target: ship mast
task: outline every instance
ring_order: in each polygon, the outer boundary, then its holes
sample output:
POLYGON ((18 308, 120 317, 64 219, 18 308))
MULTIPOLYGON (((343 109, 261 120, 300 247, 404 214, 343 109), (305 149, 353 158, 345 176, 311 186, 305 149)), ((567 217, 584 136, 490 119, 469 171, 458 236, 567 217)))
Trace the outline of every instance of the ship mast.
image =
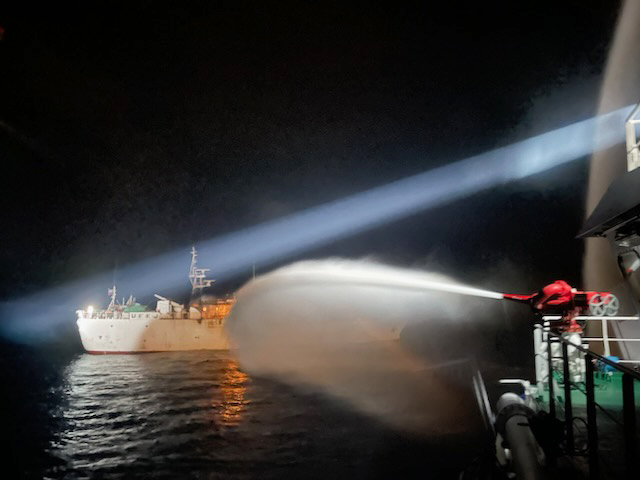
POLYGON ((115 284, 111 289, 108 289, 108 295, 111 297, 111 301, 107 309, 109 311, 113 310, 115 308, 117 291, 115 284))
POLYGON ((197 252, 194 246, 192 249, 192 258, 189 277, 192 287, 191 298, 200 297, 203 289, 209 287, 213 284, 214 280, 210 279, 206 279, 206 274, 210 269, 197 268, 197 252))

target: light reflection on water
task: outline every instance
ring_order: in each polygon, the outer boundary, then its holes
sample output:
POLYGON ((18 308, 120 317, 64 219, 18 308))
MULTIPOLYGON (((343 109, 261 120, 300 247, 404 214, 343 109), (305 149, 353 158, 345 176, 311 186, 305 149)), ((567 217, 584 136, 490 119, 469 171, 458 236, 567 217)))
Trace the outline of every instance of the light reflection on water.
POLYGON ((240 426, 245 412, 248 376, 240 371, 237 363, 228 352, 174 352, 139 355, 97 356, 84 354, 79 356, 66 367, 63 374, 64 382, 62 402, 55 411, 62 427, 51 444, 51 453, 66 461, 68 469, 77 473, 101 471, 105 474, 116 474, 125 466, 153 464, 157 458, 172 456, 176 458, 188 450, 190 461, 203 462, 214 459, 226 437, 235 433, 226 431, 240 426), (216 444, 216 448, 207 453, 207 444, 216 444))
MULTIPOLYGON (((438 471, 438 478, 456 478, 459 463, 447 462, 447 458, 460 458, 464 442, 442 445, 390 431, 376 421, 353 412, 340 403, 321 395, 246 375, 229 352, 200 351, 111 356, 78 355, 67 364, 49 367, 59 373, 60 381, 49 387, 45 406, 48 420, 30 426, 46 433, 48 444, 40 478, 221 478, 225 479, 344 478, 424 478, 425 473, 438 471)), ((17 451, 29 456, 23 447, 17 451)), ((29 409, 23 416, 29 418, 29 409)))
POLYGON ((219 413, 220 422, 225 425, 237 425, 242 419, 242 414, 247 402, 245 399, 246 389, 247 375, 238 369, 237 361, 230 360, 229 367, 224 371, 223 380, 220 384, 219 389, 221 400, 217 401, 215 395, 212 404, 215 411, 219 413))

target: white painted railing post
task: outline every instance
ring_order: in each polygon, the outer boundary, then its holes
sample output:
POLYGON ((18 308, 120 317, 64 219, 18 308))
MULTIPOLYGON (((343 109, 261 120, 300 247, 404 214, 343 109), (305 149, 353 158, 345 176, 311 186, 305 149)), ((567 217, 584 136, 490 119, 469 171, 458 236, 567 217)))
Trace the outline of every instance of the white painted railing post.
POLYGON ((601 321, 602 323, 602 334, 604 349, 604 356, 609 356, 611 355, 610 348, 608 332, 608 326, 607 319, 603 317, 601 321))

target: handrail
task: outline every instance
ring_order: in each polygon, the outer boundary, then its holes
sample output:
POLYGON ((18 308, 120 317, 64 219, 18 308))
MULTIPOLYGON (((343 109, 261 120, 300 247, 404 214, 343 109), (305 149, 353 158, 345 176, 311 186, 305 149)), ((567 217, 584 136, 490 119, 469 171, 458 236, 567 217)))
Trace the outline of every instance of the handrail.
MULTIPOLYGON (((589 321, 602 320, 631 321, 640 321, 640 316, 601 316, 585 315, 583 316, 576 316, 575 319, 578 320, 585 320, 589 321)), ((563 317, 559 315, 544 315, 542 320, 557 320, 563 317)))
MULTIPOLYGON (((640 341, 640 338, 608 338, 607 340, 611 342, 636 342, 640 341)), ((602 337, 583 337, 582 340, 585 341, 603 341, 606 340, 602 337)))
POLYGON ((599 478, 598 436, 596 406, 605 411, 595 400, 595 359, 622 373, 622 382, 623 444, 625 467, 626 473, 630 479, 635 472, 636 468, 636 448, 637 444, 636 433, 635 398, 633 380, 640 380, 640 373, 630 369, 569 340, 569 338, 559 335, 555 332, 547 331, 547 356, 549 372, 548 378, 549 400, 549 411, 551 418, 555 419, 555 398, 552 378, 553 370, 551 347, 552 342, 560 342, 562 347, 563 384, 564 390, 564 416, 566 447, 568 452, 573 452, 574 446, 571 388, 574 383, 570 380, 568 347, 570 346, 583 353, 586 371, 585 381, 587 402, 587 420, 589 471, 589 478, 595 479, 599 478))
POLYGON ((636 380, 640 381, 640 373, 633 370, 609 359, 590 350, 572 342, 567 338, 565 338, 552 332, 547 332, 550 336, 555 338, 561 342, 567 345, 575 348, 582 352, 591 356, 621 372, 629 375, 636 380))
MULTIPOLYGON (((620 339, 610 338, 608 330, 608 322, 613 320, 618 321, 640 321, 640 316, 601 316, 584 315, 575 317, 576 320, 589 321, 597 321, 601 322, 602 334, 602 338, 597 338, 583 339, 586 341, 602 341, 604 348, 604 356, 610 356, 611 352, 610 342, 619 342, 624 344, 627 341, 639 341, 634 339, 620 339)), ((557 320, 562 317, 558 315, 547 315, 542 317, 545 323, 553 320, 557 320)))

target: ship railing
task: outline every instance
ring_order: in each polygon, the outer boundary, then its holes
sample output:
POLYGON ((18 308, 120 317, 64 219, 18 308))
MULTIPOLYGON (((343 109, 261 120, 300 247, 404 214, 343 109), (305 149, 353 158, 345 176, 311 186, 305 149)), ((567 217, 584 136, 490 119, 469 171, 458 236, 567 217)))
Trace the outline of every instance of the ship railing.
POLYGON ((546 337, 548 354, 546 356, 549 374, 546 381, 549 397, 549 413, 554 420, 557 418, 557 406, 563 406, 564 414, 563 420, 565 445, 565 453, 572 455, 586 454, 588 458, 589 479, 600 479, 599 436, 597 421, 597 411, 602 412, 610 420, 622 428, 623 434, 624 469, 628 478, 635 478, 637 471, 638 447, 634 382, 640 382, 640 373, 607 357, 594 352, 580 344, 572 343, 568 337, 549 331, 546 337), (622 386, 622 423, 596 401, 596 392, 595 377, 599 366, 605 366, 621 374, 622 386), (573 414, 572 389, 580 392, 586 396, 586 410, 587 444, 586 451, 578 452, 575 446, 574 425, 576 418, 573 414), (586 375, 583 383, 571 381, 569 348, 576 348, 583 356, 586 375), (563 398, 559 399, 554 391, 556 387, 554 379, 556 375, 560 378, 563 390, 563 398), (552 343, 561 343, 562 357, 554 357, 552 343), (561 359, 562 373, 554 370, 555 359, 561 359))
MULTIPOLYGON (((611 342, 621 343, 632 342, 640 342, 640 338, 618 338, 609 336, 609 326, 608 322, 615 321, 640 321, 640 316, 577 316, 575 320, 580 320, 590 322, 601 322, 602 337, 582 337, 583 342, 602 342, 603 348, 604 356, 611 356, 611 342)), ((545 331, 549 328, 549 321, 561 319, 560 315, 551 315, 549 316, 543 316, 545 331)), ((630 359, 620 359, 617 363, 640 364, 640 360, 630 359)))
MULTIPOLYGON (((154 311, 139 312, 105 311, 92 312, 90 315, 87 311, 82 313, 82 318, 89 319, 151 319, 166 318, 160 312, 154 311)), ((180 315, 181 318, 188 318, 187 313, 183 312, 180 315)), ((174 318, 172 315, 170 318, 174 318)))
MULTIPOLYGON (((150 320, 159 319, 191 319, 189 311, 185 310, 179 312, 163 313, 156 311, 133 312, 111 311, 95 311, 90 314, 86 311, 78 311, 79 317, 86 319, 130 319, 135 320, 146 319, 150 320)), ((201 319, 212 319, 222 321, 227 315, 215 314, 212 316, 202 316, 201 319)))
POLYGON ((115 319, 128 318, 128 313, 120 312, 95 311, 90 314, 84 311, 82 317, 88 319, 115 319), (127 317, 123 317, 123 315, 127 315, 127 317))

